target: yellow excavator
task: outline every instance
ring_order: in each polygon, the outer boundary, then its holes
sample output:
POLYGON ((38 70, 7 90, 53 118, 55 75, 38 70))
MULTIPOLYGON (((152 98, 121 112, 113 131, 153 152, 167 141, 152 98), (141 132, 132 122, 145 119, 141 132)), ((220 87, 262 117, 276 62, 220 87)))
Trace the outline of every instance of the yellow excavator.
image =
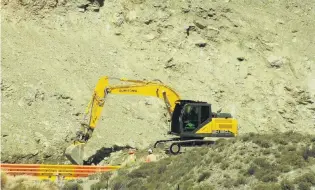
POLYGON ((235 137, 238 133, 238 122, 228 113, 212 112, 211 104, 205 102, 189 100, 181 100, 179 95, 173 89, 159 81, 133 80, 113 78, 105 76, 100 78, 96 86, 91 100, 88 105, 84 115, 84 118, 79 131, 77 133, 72 144, 65 150, 65 156, 74 164, 83 165, 83 161, 84 146, 91 137, 102 112, 106 96, 110 94, 133 95, 151 96, 159 98, 165 102, 170 118, 171 124, 169 134, 177 136, 174 138, 157 141, 154 145, 155 149, 159 143, 170 143, 169 151, 173 154, 179 154, 181 146, 196 146, 213 143, 213 141, 205 140, 205 137, 235 137), (129 84, 110 85, 108 81, 112 79, 115 79, 121 82, 125 82, 129 84))

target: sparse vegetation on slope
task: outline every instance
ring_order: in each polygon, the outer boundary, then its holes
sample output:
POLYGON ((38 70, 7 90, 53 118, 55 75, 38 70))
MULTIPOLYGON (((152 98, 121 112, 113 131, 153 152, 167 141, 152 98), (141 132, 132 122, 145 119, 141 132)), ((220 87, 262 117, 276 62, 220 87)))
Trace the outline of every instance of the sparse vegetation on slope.
POLYGON ((27 176, 21 175, 23 176, 15 176, 17 177, 8 176, 7 180, 3 187, 0 189, 7 190, 57 190, 59 189, 56 183, 52 182, 48 180, 39 180, 35 177, 27 176))
MULTIPOLYGON (((315 172, 310 168, 315 166, 315 156, 311 153, 315 145, 314 136, 291 132, 286 133, 265 135, 255 134, 252 133, 242 137, 232 140, 219 140, 215 146, 194 148, 178 156, 171 156, 154 163, 142 164, 130 171, 130 168, 117 171, 117 176, 110 180, 109 184, 114 189, 118 189, 124 187, 128 189, 176 189, 179 185, 179 189, 228 189, 232 188, 239 189, 245 189, 249 187, 252 189, 310 189, 311 186, 315 186, 315 172)), ((101 179, 99 184, 105 183, 101 179)))

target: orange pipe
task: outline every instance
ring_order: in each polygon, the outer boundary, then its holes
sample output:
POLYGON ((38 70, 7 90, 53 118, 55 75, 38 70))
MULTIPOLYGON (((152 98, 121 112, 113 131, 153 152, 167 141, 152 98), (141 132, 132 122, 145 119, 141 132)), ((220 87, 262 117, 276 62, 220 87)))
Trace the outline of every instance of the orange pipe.
POLYGON ((41 179, 47 179, 55 180, 57 174, 66 178, 64 179, 70 179, 82 177, 87 177, 92 174, 99 172, 106 172, 118 169, 121 167, 119 166, 92 166, 70 165, 57 165, 35 164, 2 164, 4 163, 0 164, 1 169, 5 171, 8 175, 30 175, 39 177, 41 179))

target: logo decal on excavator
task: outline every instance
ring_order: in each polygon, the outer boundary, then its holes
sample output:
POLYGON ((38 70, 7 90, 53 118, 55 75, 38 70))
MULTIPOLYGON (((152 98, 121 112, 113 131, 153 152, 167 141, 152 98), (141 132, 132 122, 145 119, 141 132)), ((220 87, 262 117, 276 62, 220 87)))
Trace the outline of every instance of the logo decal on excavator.
POLYGON ((139 92, 135 89, 120 89, 119 92, 139 92))

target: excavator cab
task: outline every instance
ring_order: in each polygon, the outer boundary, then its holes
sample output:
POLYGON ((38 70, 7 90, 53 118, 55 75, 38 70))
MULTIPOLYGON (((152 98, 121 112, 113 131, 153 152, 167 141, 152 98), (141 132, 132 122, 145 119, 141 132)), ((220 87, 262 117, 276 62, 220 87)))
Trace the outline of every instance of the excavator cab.
POLYGON ((205 102, 200 102, 188 100, 180 100, 176 102, 176 105, 172 116, 171 125, 171 134, 173 134, 182 137, 189 137, 194 136, 194 131, 198 130, 202 125, 202 124, 208 120, 211 120, 211 105, 205 102))
POLYGON ((178 136, 182 139, 196 139, 203 138, 209 136, 218 136, 222 135, 229 136, 236 136, 236 129, 237 125, 236 120, 232 118, 231 114, 217 113, 212 112, 211 104, 204 102, 188 100, 178 100, 176 104, 172 117, 171 124, 171 129, 170 133, 178 136))

